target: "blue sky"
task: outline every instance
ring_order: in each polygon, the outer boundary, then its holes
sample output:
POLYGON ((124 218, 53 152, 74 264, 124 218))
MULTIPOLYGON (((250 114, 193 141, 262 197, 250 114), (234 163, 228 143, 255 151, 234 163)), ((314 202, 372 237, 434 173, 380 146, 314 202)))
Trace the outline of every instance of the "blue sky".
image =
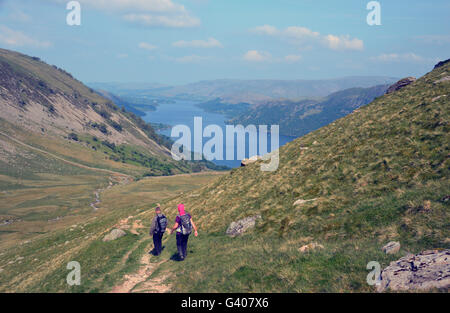
POLYGON ((357 75, 378 75, 399 77, 420 76, 429 71, 436 62, 450 57, 450 2, 446 0, 423 1, 409 0, 381 0, 381 26, 369 26, 366 21, 368 1, 358 0, 333 1, 291 0, 81 0, 81 26, 68 26, 66 22, 68 0, 0 0, 0 47, 15 50, 35 56, 65 69, 84 82, 155 82, 167 84, 178 84, 210 79, 230 78, 247 79, 318 79, 357 75))

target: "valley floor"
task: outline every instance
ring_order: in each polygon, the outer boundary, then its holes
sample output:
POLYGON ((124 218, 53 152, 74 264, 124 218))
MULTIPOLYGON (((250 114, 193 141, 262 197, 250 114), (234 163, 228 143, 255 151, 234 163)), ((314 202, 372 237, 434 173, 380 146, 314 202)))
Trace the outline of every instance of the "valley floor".
MULTIPOLYGON (((47 203, 42 205, 41 212, 36 213, 35 222, 31 221, 26 216, 10 224, 0 226, 2 251, 0 255, 0 292, 34 292, 111 291, 114 286, 114 291, 130 291, 135 288, 139 291, 156 291, 146 281, 157 264, 151 263, 147 252, 153 246, 148 232, 155 204, 169 198, 189 193, 224 174, 223 172, 205 172, 193 174, 185 174, 163 177, 153 177, 127 183, 108 182, 109 176, 99 178, 99 181, 83 182, 83 176, 77 181, 72 177, 56 182, 54 177, 47 182, 38 180, 45 187, 27 186, 27 181, 21 181, 21 188, 7 191, 2 197, 9 197, 2 206, 2 210, 17 213, 20 206, 25 207, 29 197, 36 197, 33 190, 41 193, 48 188, 47 203), (44 218, 49 203, 56 199, 50 199, 48 194, 54 192, 60 201, 71 201, 75 198, 85 198, 83 207, 69 212, 61 213, 62 217, 50 219, 44 218), (81 265, 83 285, 71 287, 66 284, 66 277, 69 272, 66 268, 67 263, 74 260, 78 261, 81 265), (111 242, 103 242, 102 238, 113 228, 123 228, 128 235, 111 242), (95 197, 95 184, 100 181, 104 187, 99 194, 99 202, 95 204, 96 211, 89 204, 95 197), (50 181, 59 186, 50 187, 50 181), (130 276, 134 272, 138 272, 138 280, 135 275, 130 276)), ((161 289, 157 288, 159 292, 168 290, 167 285, 161 283, 161 289)))

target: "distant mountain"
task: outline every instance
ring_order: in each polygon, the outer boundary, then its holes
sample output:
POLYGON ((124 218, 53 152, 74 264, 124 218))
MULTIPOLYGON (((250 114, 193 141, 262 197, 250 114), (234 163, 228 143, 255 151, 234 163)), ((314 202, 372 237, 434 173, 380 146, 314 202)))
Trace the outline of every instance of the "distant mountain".
POLYGON ((92 82, 86 84, 93 89, 106 90, 112 92, 116 94, 120 94, 124 91, 137 90, 155 90, 165 88, 170 88, 170 86, 168 85, 156 83, 129 82, 129 83, 108 82, 102 83, 104 82, 92 82))
MULTIPOLYGON (((280 125, 280 134, 290 136, 301 136, 328 124, 352 112, 356 109, 371 102, 375 98, 383 95, 390 85, 379 85, 374 87, 364 88, 353 88, 347 89, 333 93, 321 100, 315 100, 307 99, 299 101, 285 100, 280 100, 270 101, 260 104, 254 105, 240 112, 235 109, 232 113, 239 113, 230 120, 230 124, 238 124, 271 125, 275 124, 280 125)), ((245 108, 245 104, 241 107, 245 108)))
POLYGON ((130 84, 98 83, 90 83, 91 88, 107 90, 119 95, 124 94, 136 94, 156 97, 169 98, 176 98, 203 101, 208 101, 220 98, 224 102, 232 104, 247 103, 253 104, 282 98, 299 100, 305 98, 324 97, 334 92, 345 89, 357 87, 365 88, 377 85, 390 84, 398 80, 397 78, 380 76, 356 76, 340 78, 319 80, 242 80, 230 79, 208 80, 177 86, 168 86, 151 84, 147 85, 141 84, 134 85, 130 84))
POLYGON ((171 88, 160 91, 161 95, 173 97, 188 97, 210 99, 220 98, 225 102, 234 104, 243 102, 252 104, 281 98, 294 99, 299 99, 315 97, 324 97, 334 92, 345 89, 357 87, 361 87, 365 88, 377 85, 389 84, 398 80, 396 78, 388 77, 355 77, 342 78, 319 80, 232 80, 228 79, 208 81, 204 81, 171 88))
POLYGON ((146 113, 145 112, 138 109, 131 103, 122 99, 121 97, 117 96, 110 92, 103 90, 97 90, 98 93, 104 97, 114 102, 117 106, 122 107, 127 111, 130 112, 134 113, 135 115, 143 117, 146 113))

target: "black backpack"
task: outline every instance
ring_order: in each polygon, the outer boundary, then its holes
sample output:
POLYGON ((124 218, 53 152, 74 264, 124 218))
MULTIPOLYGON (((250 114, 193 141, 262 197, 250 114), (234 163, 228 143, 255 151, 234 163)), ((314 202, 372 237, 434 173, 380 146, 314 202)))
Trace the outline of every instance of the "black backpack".
POLYGON ((192 225, 190 220, 190 216, 187 214, 186 214, 182 216, 179 216, 181 220, 181 226, 180 224, 182 234, 185 235, 191 234, 192 230, 192 225))
POLYGON ((157 216, 157 219, 156 232, 160 233, 164 233, 167 227, 168 223, 168 221, 165 215, 162 214, 161 216, 157 216))

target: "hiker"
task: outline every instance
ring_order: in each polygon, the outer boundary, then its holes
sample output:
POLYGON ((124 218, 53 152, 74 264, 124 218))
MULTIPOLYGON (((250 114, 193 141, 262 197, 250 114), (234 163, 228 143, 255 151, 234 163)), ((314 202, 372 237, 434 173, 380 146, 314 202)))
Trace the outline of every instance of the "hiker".
POLYGON ((189 236, 194 228, 194 234, 197 238, 198 234, 197 228, 192 219, 191 215, 185 212, 184 204, 179 204, 178 207, 179 214, 176 218, 174 226, 169 230, 169 235, 175 230, 177 231, 176 238, 177 247, 180 260, 182 261, 186 258, 187 254, 187 245, 189 236))
POLYGON ((156 256, 160 255, 162 251, 162 238, 166 229, 168 222, 167 217, 163 214, 162 214, 160 206, 158 205, 155 209, 156 214, 152 222, 150 229, 150 233, 153 237, 154 246, 153 253, 156 256))

